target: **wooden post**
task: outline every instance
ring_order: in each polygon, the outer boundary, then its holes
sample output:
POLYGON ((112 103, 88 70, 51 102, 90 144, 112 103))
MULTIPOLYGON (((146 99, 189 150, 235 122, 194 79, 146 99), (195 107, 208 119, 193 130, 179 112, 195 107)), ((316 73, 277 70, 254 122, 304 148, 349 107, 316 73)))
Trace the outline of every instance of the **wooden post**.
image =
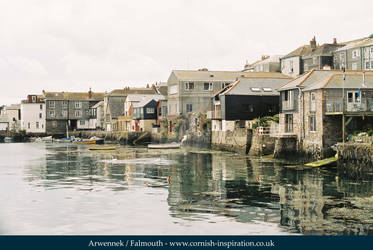
POLYGON ((345 142, 345 120, 344 111, 342 114, 342 131, 343 145, 345 142))

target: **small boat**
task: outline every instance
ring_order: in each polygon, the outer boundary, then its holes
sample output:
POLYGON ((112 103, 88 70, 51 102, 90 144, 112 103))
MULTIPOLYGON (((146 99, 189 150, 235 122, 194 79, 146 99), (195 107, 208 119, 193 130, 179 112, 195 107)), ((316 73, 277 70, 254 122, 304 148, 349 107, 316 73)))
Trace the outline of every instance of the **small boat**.
POLYGON ((174 141, 174 143, 158 144, 149 144, 148 147, 150 149, 177 149, 181 147, 181 144, 179 143, 175 143, 174 141))
POLYGON ((51 136, 45 136, 47 137, 43 137, 42 136, 41 141, 48 142, 52 142, 53 141, 53 137, 51 136))
POLYGON ((89 150, 115 150, 116 148, 116 146, 110 146, 106 145, 108 146, 91 146, 90 145, 89 150))
POLYGON ((11 143, 9 142, 13 142, 13 138, 11 137, 4 137, 4 142, 11 143))
POLYGON ((93 137, 89 139, 83 139, 75 141, 78 144, 102 144, 104 143, 104 139, 95 137, 93 137))
POLYGON ((305 164, 305 166, 312 167, 320 167, 329 165, 334 163, 337 162, 338 158, 339 157, 332 157, 324 159, 318 161, 305 164))

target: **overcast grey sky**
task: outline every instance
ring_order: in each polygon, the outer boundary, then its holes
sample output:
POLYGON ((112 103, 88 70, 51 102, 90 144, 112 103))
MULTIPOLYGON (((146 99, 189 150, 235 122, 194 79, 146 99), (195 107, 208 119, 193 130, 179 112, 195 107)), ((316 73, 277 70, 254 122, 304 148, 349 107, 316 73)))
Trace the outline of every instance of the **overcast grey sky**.
POLYGON ((306 43, 315 35, 318 43, 332 42, 334 36, 339 41, 345 41, 367 36, 373 32, 373 2, 366 0, 343 1, 327 0, 297 1, 201 0, 155 0, 151 1, 137 0, 57 0, 0 0, 0 104, 17 103, 28 94, 39 93, 43 90, 50 91, 87 91, 91 86, 93 91, 108 91, 126 86, 144 86, 159 81, 166 81, 172 69, 196 69, 205 67, 211 70, 241 70, 246 61, 252 62, 265 54, 285 54, 306 43))

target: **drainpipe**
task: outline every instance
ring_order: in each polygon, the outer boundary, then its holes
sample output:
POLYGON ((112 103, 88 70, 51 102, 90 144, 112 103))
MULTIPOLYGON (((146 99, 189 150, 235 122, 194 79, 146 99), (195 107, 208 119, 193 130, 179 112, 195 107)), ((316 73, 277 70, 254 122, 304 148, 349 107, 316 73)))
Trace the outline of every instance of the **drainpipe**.
MULTIPOLYGON (((299 91, 299 95, 298 99, 300 100, 302 95, 302 112, 298 112, 301 114, 302 118, 302 124, 300 133, 302 137, 303 140, 305 135, 304 122, 305 120, 304 115, 305 111, 304 113, 304 95, 300 87, 297 87, 298 91, 299 91)), ((299 143, 301 139, 302 138, 299 138, 299 143)))

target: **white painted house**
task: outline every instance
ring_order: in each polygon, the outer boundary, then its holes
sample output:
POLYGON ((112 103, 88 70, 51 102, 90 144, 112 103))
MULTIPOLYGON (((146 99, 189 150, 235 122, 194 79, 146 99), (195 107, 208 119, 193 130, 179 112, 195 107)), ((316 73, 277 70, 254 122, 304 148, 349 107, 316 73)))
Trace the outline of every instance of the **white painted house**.
POLYGON ((28 95, 26 100, 22 101, 21 106, 21 129, 26 131, 26 133, 46 133, 46 109, 44 100, 42 100, 41 96, 35 95, 28 95))

